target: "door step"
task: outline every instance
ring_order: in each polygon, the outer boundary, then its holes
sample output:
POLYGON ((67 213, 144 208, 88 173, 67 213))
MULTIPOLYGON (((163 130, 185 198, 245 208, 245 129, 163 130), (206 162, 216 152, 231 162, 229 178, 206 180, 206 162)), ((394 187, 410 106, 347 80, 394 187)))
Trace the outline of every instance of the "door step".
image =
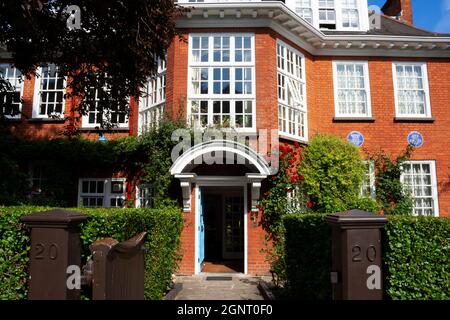
POLYGON ((208 281, 232 281, 232 277, 230 276, 207 276, 205 280, 208 281))

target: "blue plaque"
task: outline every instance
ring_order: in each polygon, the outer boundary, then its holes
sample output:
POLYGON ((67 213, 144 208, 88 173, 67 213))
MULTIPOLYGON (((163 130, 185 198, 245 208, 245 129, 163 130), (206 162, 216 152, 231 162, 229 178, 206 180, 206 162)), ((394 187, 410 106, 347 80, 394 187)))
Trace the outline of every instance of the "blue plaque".
POLYGON ((364 141, 364 137, 360 132, 356 131, 353 131, 348 134, 347 139, 350 143, 358 147, 360 147, 363 145, 364 141))
POLYGON ((422 147, 424 143, 424 139, 421 133, 416 131, 413 131, 408 134, 407 140, 410 146, 411 145, 413 147, 418 148, 422 147))

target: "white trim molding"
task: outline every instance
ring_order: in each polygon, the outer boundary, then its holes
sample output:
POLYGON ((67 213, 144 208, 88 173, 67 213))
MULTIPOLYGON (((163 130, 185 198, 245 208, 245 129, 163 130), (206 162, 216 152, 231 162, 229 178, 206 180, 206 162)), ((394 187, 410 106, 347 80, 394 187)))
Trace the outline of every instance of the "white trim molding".
POLYGON ((180 180, 180 185, 182 189, 183 207, 183 212, 191 212, 191 193, 192 183, 202 183, 202 185, 223 186, 233 185, 237 183, 244 184, 251 183, 252 193, 252 212, 258 212, 256 206, 260 198, 260 193, 261 183, 270 174, 270 169, 266 161, 250 148, 237 142, 224 140, 214 140, 194 146, 181 155, 174 163, 171 168, 171 173, 176 178, 180 180), (244 176, 198 176, 194 173, 188 172, 192 164, 203 164, 202 155, 214 153, 224 155, 226 159, 232 159, 234 162, 222 164, 222 165, 235 164, 234 159, 236 154, 238 163, 244 164, 246 159, 254 168, 258 172, 248 173, 244 176))
POLYGON ((177 28, 253 28, 268 27, 290 40, 313 55, 320 56, 365 56, 404 57, 439 57, 448 58, 450 54, 450 36, 410 36, 369 34, 365 33, 348 35, 336 34, 332 32, 325 34, 302 18, 285 4, 280 1, 248 1, 242 2, 232 1, 234 2, 196 3, 193 9, 191 3, 179 3, 180 6, 192 8, 189 13, 177 20, 177 28))
POLYGON ((271 174, 271 172, 267 161, 251 148, 243 144, 234 141, 224 140, 214 140, 195 145, 179 156, 170 169, 172 175, 182 174, 186 168, 191 164, 203 164, 203 155, 215 153, 216 157, 219 156, 221 161, 223 159, 222 154, 226 159, 224 165, 235 164, 245 164, 246 160, 252 165, 254 166, 259 173, 266 176, 271 174), (237 162, 235 159, 235 154, 237 157, 237 162))

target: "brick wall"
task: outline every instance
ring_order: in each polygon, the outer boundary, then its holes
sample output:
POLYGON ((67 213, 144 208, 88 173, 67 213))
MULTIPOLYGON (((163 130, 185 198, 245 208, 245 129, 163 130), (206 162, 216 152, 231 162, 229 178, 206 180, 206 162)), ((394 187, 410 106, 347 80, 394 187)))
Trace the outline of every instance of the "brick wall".
MULTIPOLYGON (((186 117, 188 78, 188 32, 255 32, 256 62, 256 105, 257 129, 278 129, 276 41, 279 38, 305 54, 306 61, 309 137, 317 133, 331 133, 345 138, 350 131, 360 131, 365 136, 365 142, 361 152, 373 152, 382 148, 387 152, 395 155, 401 152, 407 145, 406 137, 410 131, 419 131, 424 135, 425 145, 413 153, 413 160, 436 160, 440 211, 441 215, 450 216, 450 138, 449 134, 450 122, 449 100, 450 84, 448 80, 450 72, 450 59, 406 59, 413 61, 427 61, 431 101, 432 115, 435 119, 435 123, 405 122, 394 122, 395 113, 391 58, 359 58, 369 62, 369 68, 372 110, 374 122, 334 122, 334 97, 332 63, 334 57, 314 57, 268 28, 228 28, 226 29, 184 29, 180 31, 184 39, 175 38, 168 51, 166 99, 166 109, 173 118, 186 117)), ((264 233, 261 227, 254 228, 250 213, 248 216, 248 269, 251 274, 267 273, 269 267, 265 255, 260 252, 264 247, 264 233)), ((194 272, 195 232, 195 216, 193 212, 184 214, 185 224, 182 236, 181 252, 183 256, 179 272, 189 274, 194 272)), ((54 137, 63 127, 63 123, 37 123, 23 120, 11 125, 13 131, 32 137, 54 137)), ((25 116, 31 117, 34 89, 34 79, 25 80, 24 102, 23 111, 25 116)), ((137 134, 137 102, 132 99, 131 104, 130 132, 106 135, 109 139, 118 135, 137 134)), ((98 139, 97 133, 85 133, 86 138, 98 139)), ((192 189, 192 208, 195 209, 194 187, 192 189)), ((339 61, 344 59, 359 60, 354 57, 344 58, 338 57, 339 61)), ((68 100, 65 109, 70 110, 68 100)))
MULTIPOLYGON (((22 115, 20 120, 13 120, 6 122, 12 133, 31 139, 63 137, 63 132, 70 120, 63 118, 78 116, 78 113, 72 112, 73 106, 77 105, 77 98, 71 98, 65 99, 64 108, 64 116, 60 119, 34 119, 32 114, 33 110, 35 87, 35 85, 39 85, 38 80, 34 76, 29 79, 25 79, 23 83, 23 92, 22 115)), ((134 98, 130 99, 130 110, 129 129, 112 130, 105 133, 106 139, 113 139, 122 136, 132 135, 137 133, 138 121, 138 104, 134 98)), ((94 140, 98 139, 99 135, 96 129, 82 131, 83 137, 94 140)), ((81 127, 81 122, 74 122, 76 126, 81 127)), ((0 61, 7 63, 10 61, 0 61)))
MULTIPOLYGON (((332 62, 336 57, 314 57, 288 40, 269 29, 230 29, 197 29, 191 31, 200 32, 255 32, 256 62, 256 103, 257 129, 278 129, 276 46, 276 39, 279 38, 305 55, 306 67, 309 134, 309 138, 318 133, 327 133, 339 135, 344 138, 352 131, 359 131, 366 137, 361 153, 372 152, 382 149, 394 155, 403 151, 407 145, 407 136, 410 131, 420 131, 426 140, 424 146, 413 153, 413 160, 436 160, 440 211, 441 216, 450 216, 450 154, 448 128, 450 128, 450 112, 448 108, 450 85, 447 80, 450 73, 450 60, 430 59, 356 58, 336 58, 336 60, 360 60, 369 61, 369 68, 372 111, 375 122, 334 122, 334 95, 332 62), (407 122, 394 122, 395 113, 392 71, 393 60, 427 61, 431 100, 432 114, 436 119, 434 123, 407 122)), ((168 67, 167 109, 178 115, 180 104, 186 113, 188 54, 188 43, 175 40, 169 50, 168 67)), ((254 228, 249 211, 248 218, 248 271, 252 274, 268 273, 269 267, 265 254, 260 251, 264 248, 264 232, 261 227, 254 228)), ((183 233, 182 240, 185 254, 180 272, 192 273, 194 269, 194 231, 192 226, 194 222, 191 217, 186 217, 187 228, 183 233)), ((190 30, 185 29, 181 31, 187 41, 190 30)))
MULTIPOLYGON (((449 97, 450 87, 449 82, 442 80, 447 78, 450 71, 450 61, 435 59, 395 59, 395 61, 401 60, 412 61, 427 61, 432 116, 436 119, 434 123, 412 122, 395 122, 394 85, 392 75, 392 59, 382 58, 361 59, 369 62, 370 87, 371 91, 372 113, 375 119, 374 123, 360 122, 353 122, 349 123, 333 121, 334 111, 334 98, 332 64, 333 57, 323 57, 315 59, 308 73, 312 73, 313 82, 307 86, 313 97, 308 101, 310 130, 310 137, 316 133, 329 133, 338 135, 344 138, 352 131, 359 131, 364 135, 365 141, 360 153, 364 155, 383 149, 389 154, 396 155, 402 152, 407 146, 407 134, 412 131, 420 131, 424 137, 425 142, 422 148, 415 149, 411 160, 435 160, 438 184, 440 216, 450 216, 450 154, 448 129, 450 125, 449 97)), ((348 59, 357 60, 353 57, 348 59)))
POLYGON ((191 193, 191 212, 183 212, 183 216, 184 220, 183 230, 181 236, 181 247, 179 252, 182 257, 179 267, 178 273, 183 274, 189 275, 194 274, 195 270, 195 244, 195 211, 196 205, 195 184, 192 184, 191 193))

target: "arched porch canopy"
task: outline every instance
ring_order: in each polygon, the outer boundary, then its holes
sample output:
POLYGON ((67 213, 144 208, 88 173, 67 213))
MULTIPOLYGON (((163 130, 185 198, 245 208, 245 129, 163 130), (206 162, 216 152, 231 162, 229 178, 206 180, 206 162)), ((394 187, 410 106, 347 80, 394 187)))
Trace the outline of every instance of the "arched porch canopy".
POLYGON ((258 173, 262 175, 271 175, 268 162, 252 149, 245 145, 235 141, 223 140, 213 140, 193 146, 176 159, 170 170, 172 175, 177 175, 190 172, 191 169, 196 165, 203 163, 203 157, 206 155, 211 155, 213 152, 223 154, 225 160, 223 165, 232 164, 241 163, 246 165, 252 173, 258 173))
POLYGON ((213 178, 220 184, 221 176, 207 177, 198 176, 191 171, 197 166, 204 163, 208 164, 225 166, 231 164, 244 164, 248 171, 244 177, 225 177, 228 179, 234 179, 246 182, 251 184, 252 196, 251 202, 252 212, 258 212, 256 206, 260 197, 260 193, 261 181, 271 174, 270 168, 266 160, 251 148, 239 142, 227 140, 212 140, 193 146, 177 158, 170 170, 171 174, 180 180, 183 196, 183 209, 186 213, 191 211, 191 184, 206 178, 210 179, 213 178), (220 160, 218 163, 213 160, 220 160))

